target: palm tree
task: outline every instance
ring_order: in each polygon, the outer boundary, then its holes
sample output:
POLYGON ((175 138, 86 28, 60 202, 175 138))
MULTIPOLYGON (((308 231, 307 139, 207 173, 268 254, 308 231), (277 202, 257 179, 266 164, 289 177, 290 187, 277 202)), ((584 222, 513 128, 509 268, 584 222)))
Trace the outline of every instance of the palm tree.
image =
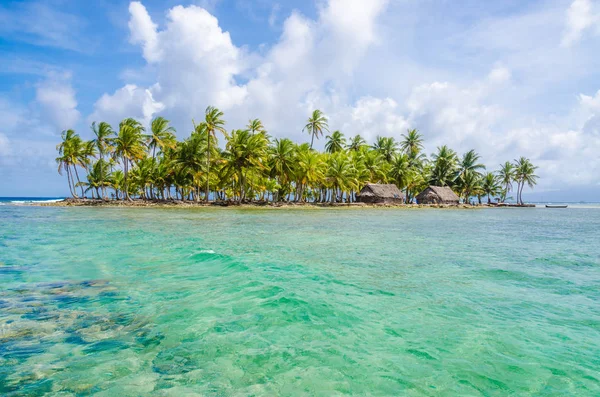
MULTIPOLYGON (((111 126, 111 125, 105 122, 101 122, 97 125, 94 121, 91 127, 95 137, 93 141, 98 151, 100 158, 100 160, 104 160, 105 155, 110 153, 112 149, 112 144, 114 135, 114 131, 111 126)), ((103 198, 106 198, 106 189, 107 185, 105 180, 101 180, 100 183, 102 187, 102 193, 103 198)), ((108 161, 106 164, 109 165, 108 161)))
POLYGON ((523 205, 524 203, 522 197, 523 189, 526 183, 530 188, 533 188, 537 182, 538 177, 535 173, 535 170, 539 167, 533 166, 530 160, 524 157, 521 157, 517 160, 515 160, 515 179, 518 185, 517 198, 517 203, 523 205))
POLYGON ((432 155, 433 161, 433 168, 431 172, 430 183, 436 186, 448 186, 454 183, 457 177, 458 165, 458 158, 455 152, 447 146, 444 145, 438 148, 438 152, 432 155))
POLYGON ((356 163, 360 164, 359 166, 365 170, 367 178, 365 182, 376 183, 387 183, 387 177, 390 165, 378 151, 365 149, 356 155, 356 163))
POLYGON ((328 118, 318 109, 313 111, 302 131, 307 131, 311 136, 311 142, 310 147, 312 150, 314 139, 315 137, 319 138, 319 135, 322 136, 324 130, 329 132, 328 125, 328 118))
POLYGON ((330 135, 326 136, 327 140, 325 147, 326 152, 331 153, 335 153, 343 151, 346 144, 346 141, 342 133, 338 129, 330 135))
POLYGON ((214 136, 209 136, 206 132, 207 127, 205 123, 201 123, 195 126, 195 128, 191 135, 181 143, 177 149, 175 162, 178 168, 173 173, 176 180, 180 181, 180 191, 185 184, 191 181, 193 186, 193 194, 195 201, 199 201, 200 197, 201 182, 209 181, 209 174, 206 165, 206 159, 208 152, 209 141, 216 144, 214 136))
POLYGON ((284 191, 288 189, 291 178, 295 170, 296 163, 295 150, 296 146, 291 140, 287 138, 276 139, 270 150, 269 161, 269 167, 271 171, 271 176, 276 179, 280 188, 276 199, 280 200, 283 195, 284 191))
POLYGON ((476 150, 470 150, 464 154, 462 158, 459 166, 460 168, 459 173, 462 174, 467 171, 472 171, 477 174, 480 174, 479 169, 485 169, 485 165, 479 162, 481 156, 474 151, 476 150))
POLYGON ((220 132, 225 136, 227 136, 227 133, 224 127, 225 123, 223 119, 223 112, 212 106, 208 106, 206 110, 205 115, 205 119, 204 124, 206 125, 207 143, 207 160, 206 158, 207 169, 206 173, 207 175, 206 179, 205 200, 208 204, 209 198, 210 167, 210 165, 211 138, 216 139, 216 131, 220 132))
POLYGON ((281 188, 278 184, 276 180, 272 179, 268 179, 265 184, 265 188, 267 192, 267 200, 269 199, 268 195, 270 194, 271 196, 271 200, 275 201, 274 200, 274 193, 280 189, 281 188))
POLYGON ((322 161, 321 155, 311 150, 306 151, 299 151, 297 158, 298 159, 297 168, 299 190, 297 199, 304 202, 304 191, 309 187, 313 187, 323 179, 324 164, 322 161))
POLYGON ((416 128, 411 130, 407 130, 407 135, 402 134, 403 139, 400 145, 401 148, 411 159, 416 158, 423 148, 423 141, 422 136, 416 128))
POLYGON ((120 123, 119 128, 119 132, 117 136, 114 140, 115 149, 114 150, 114 155, 122 160, 124 173, 124 184, 123 189, 127 200, 131 201, 130 192, 128 181, 128 176, 130 165, 133 165, 135 161, 141 160, 146 155, 143 136, 144 128, 137 120, 131 118, 127 118, 120 123))
POLYGON ((358 135, 357 135, 352 138, 351 138, 350 142, 347 147, 348 150, 351 151, 355 152, 359 151, 362 147, 366 146, 366 142, 362 136, 358 135))
POLYGON ((478 194, 481 189, 480 174, 479 174, 472 170, 468 170, 459 175, 460 183, 460 191, 464 198, 464 203, 467 204, 469 203, 469 198, 473 196, 478 194))
POLYGON ((87 182, 81 182, 80 185, 83 186, 87 186, 86 192, 88 191, 92 191, 92 198, 94 198, 94 190, 96 193, 96 197, 100 199, 100 188, 104 192, 105 187, 110 185, 109 181, 110 179, 110 167, 108 162, 101 158, 94 163, 93 163, 87 176, 87 182))
POLYGON ((111 174, 109 179, 108 182, 110 185, 115 191, 115 197, 118 201, 120 198, 120 192, 125 190, 124 174, 122 170, 116 170, 111 174))
MULTIPOLYGON (((390 175, 391 179, 396 185, 400 190, 404 190, 408 185, 414 171, 412 169, 410 165, 409 155, 402 153, 404 154, 397 154, 394 158, 391 165, 390 175)), ((408 199, 409 194, 407 190, 406 199, 408 199)))
POLYGON ((264 170, 267 156, 267 150, 268 144, 265 134, 258 134, 254 135, 248 130, 234 130, 227 138, 226 150, 223 154, 223 164, 222 171, 229 180, 232 175, 236 175, 239 188, 238 202, 240 203, 244 200, 246 196, 248 173, 255 169, 264 170))
POLYGON ((114 136, 114 132, 112 128, 109 124, 105 122, 101 122, 97 125, 94 121, 91 127, 95 137, 93 141, 97 149, 101 159, 103 159, 105 155, 109 153, 111 148, 112 140, 114 136))
POLYGON ((504 189, 502 193, 501 200, 503 202, 505 201, 509 193, 512 189, 512 183, 515 177, 515 167, 511 162, 507 161, 505 163, 500 165, 500 170, 498 171, 498 175, 501 183, 504 185, 504 189))
POLYGON ((166 148, 174 149, 176 145, 175 128, 169 125, 169 120, 162 117, 155 117, 151 123, 151 134, 147 135, 149 149, 152 149, 152 158, 156 159, 156 148, 158 147, 161 152, 166 148))
POLYGON ((78 134, 73 130, 69 129, 62 132, 61 136, 62 142, 56 146, 60 156, 55 159, 58 164, 58 172, 62 175, 63 169, 66 170, 69 188, 71 194, 74 198, 78 198, 76 191, 76 184, 72 174, 71 173, 71 168, 76 171, 76 167, 80 165, 82 141, 78 134))
POLYGON ((393 137, 383 137, 377 136, 374 145, 372 146, 373 150, 377 151, 382 157, 386 162, 391 162, 393 158, 397 151, 397 143, 393 137))
POLYGON ((326 180, 331 189, 331 203, 337 202, 338 197, 341 198, 344 191, 350 191, 354 185, 353 180, 354 168, 348 156, 344 153, 336 153, 330 155, 327 162, 327 168, 325 174, 326 180))
POLYGON ((482 190, 484 194, 488 196, 488 204, 492 203, 491 202, 491 197, 496 196, 502 192, 502 189, 500 185, 498 176, 494 173, 488 172, 483 177, 482 186, 482 190))
POLYGON ((253 135, 257 133, 261 133, 266 134, 267 132, 261 121, 258 119, 254 119, 249 121, 249 123, 246 128, 253 135))

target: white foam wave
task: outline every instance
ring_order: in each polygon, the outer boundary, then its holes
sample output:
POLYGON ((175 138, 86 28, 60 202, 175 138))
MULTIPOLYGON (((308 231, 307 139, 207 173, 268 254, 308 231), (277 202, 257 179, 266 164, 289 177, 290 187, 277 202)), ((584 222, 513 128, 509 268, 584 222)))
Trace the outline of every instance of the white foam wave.
POLYGON ((10 204, 24 204, 43 203, 51 203, 63 201, 65 199, 48 199, 46 200, 13 200, 6 203, 3 203, 3 205, 10 204))

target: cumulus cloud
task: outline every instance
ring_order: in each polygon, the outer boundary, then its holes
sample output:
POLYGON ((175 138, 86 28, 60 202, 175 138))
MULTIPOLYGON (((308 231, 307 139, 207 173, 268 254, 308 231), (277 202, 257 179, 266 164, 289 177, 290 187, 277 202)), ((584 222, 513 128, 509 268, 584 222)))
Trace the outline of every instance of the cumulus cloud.
MULTIPOLYGON (((88 119, 89 122, 98 121, 106 121, 116 126, 122 119, 130 117, 136 118, 146 125, 150 123, 152 116, 165 108, 162 103, 155 101, 151 90, 140 87, 133 84, 129 84, 117 90, 112 95, 104 94, 95 104, 93 113, 88 119)), ((155 90, 160 89, 155 86, 155 90)))
MULTIPOLYGON (((299 114, 303 117, 311 110, 310 98, 319 97, 331 100, 325 87, 341 86, 340 66, 349 80, 352 71, 371 44, 377 43, 376 20, 387 4, 387 0, 377 0, 369 2, 331 0, 320 9, 318 20, 311 20, 295 11, 283 22, 283 31, 278 41, 263 54, 253 53, 234 45, 228 32, 222 30, 217 19, 204 8, 197 6, 177 6, 168 10, 165 26, 160 28, 152 19, 141 2, 130 3, 130 42, 141 47, 144 59, 156 69, 156 84, 147 88, 147 97, 130 95, 127 108, 138 107, 134 114, 144 114, 144 118, 152 116, 142 110, 149 94, 161 107, 154 108, 146 106, 146 110, 160 111, 174 121, 189 124, 191 119, 201 117, 206 106, 212 104, 231 114, 234 122, 243 122, 251 117, 262 117, 274 131, 282 131, 293 123, 300 123, 299 114)), ((108 117, 123 107, 116 93, 112 95, 105 94, 96 104, 93 117, 108 117)))
POLYGON ((51 74, 47 79, 36 85, 36 102, 38 103, 45 118, 58 131, 70 128, 74 128, 80 117, 80 113, 77 109, 77 103, 74 90, 71 85, 70 79, 70 75, 57 75, 51 74))
POLYGON ((157 48, 157 26, 151 19, 144 6, 139 2, 130 2, 129 10, 131 17, 128 24, 131 36, 129 41, 133 44, 142 44, 144 56, 149 62, 157 61, 160 57, 160 48, 157 48))
POLYGON ((569 46, 580 40, 584 32, 597 24, 600 20, 600 16, 595 13, 594 6, 591 0, 574 0, 567 11, 565 32, 561 44, 564 46, 569 46))
POLYGON ((235 77, 244 70, 242 51, 233 44, 228 32, 223 32, 216 18, 203 8, 194 5, 187 7, 177 6, 168 11, 166 27, 162 30, 158 29, 141 3, 133 2, 130 7, 131 18, 129 24, 132 42, 142 44, 145 59, 148 63, 156 65, 158 71, 157 81, 160 91, 152 89, 153 93, 170 109, 175 109, 188 115, 199 112, 208 103, 226 109, 243 101, 246 95, 245 87, 236 84, 235 77))

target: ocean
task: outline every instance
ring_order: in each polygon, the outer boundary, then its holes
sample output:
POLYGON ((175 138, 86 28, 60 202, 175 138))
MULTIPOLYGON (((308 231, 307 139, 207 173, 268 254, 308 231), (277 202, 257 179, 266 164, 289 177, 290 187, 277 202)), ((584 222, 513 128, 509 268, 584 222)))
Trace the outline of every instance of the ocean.
POLYGON ((202 396, 325 396, 348 395, 397 396, 477 395, 600 396, 600 207, 462 210, 341 208, 337 209, 129 208, 42 207, 5 205, 0 207, 0 395, 202 396))

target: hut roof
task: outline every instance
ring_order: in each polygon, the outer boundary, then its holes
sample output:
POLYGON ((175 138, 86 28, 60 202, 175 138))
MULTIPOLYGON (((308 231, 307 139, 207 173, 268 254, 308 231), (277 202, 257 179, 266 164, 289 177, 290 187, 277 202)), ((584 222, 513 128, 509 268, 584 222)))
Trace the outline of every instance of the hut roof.
MULTIPOLYGON (((442 187, 438 186, 429 186, 428 189, 431 189, 441 200, 446 201, 459 201, 459 198, 450 187, 446 186, 442 187)), ((420 194, 424 194, 427 190, 426 188, 425 191, 420 194)))
POLYGON ((361 191, 357 196, 371 196, 383 198, 402 198, 404 197, 403 193, 399 190, 397 186, 393 184, 367 184, 361 191))

